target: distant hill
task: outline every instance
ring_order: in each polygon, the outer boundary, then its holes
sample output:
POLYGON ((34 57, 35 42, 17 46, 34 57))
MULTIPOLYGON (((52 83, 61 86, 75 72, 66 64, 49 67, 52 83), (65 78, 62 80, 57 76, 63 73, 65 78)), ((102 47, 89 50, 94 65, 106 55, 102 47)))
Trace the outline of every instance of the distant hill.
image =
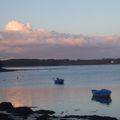
POLYGON ((96 65, 107 64, 120 64, 120 58, 116 59, 100 59, 84 60, 79 59, 77 60, 61 59, 14 59, 2 60, 1 63, 2 61, 2 66, 5 67, 23 67, 38 66, 54 66, 69 65, 94 65, 98 64, 96 65))

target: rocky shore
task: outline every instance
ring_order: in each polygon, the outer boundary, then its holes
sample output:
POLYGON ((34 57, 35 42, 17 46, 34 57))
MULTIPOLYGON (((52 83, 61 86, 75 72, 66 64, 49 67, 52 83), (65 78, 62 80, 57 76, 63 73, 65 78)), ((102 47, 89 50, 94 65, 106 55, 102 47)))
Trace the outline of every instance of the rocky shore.
POLYGON ((70 115, 60 116, 56 116, 54 111, 48 110, 38 110, 34 111, 29 107, 23 106, 25 107, 15 107, 9 102, 4 102, 0 103, 0 120, 117 120, 119 119, 107 116, 89 115, 91 116, 87 115, 82 116, 76 115, 70 115))

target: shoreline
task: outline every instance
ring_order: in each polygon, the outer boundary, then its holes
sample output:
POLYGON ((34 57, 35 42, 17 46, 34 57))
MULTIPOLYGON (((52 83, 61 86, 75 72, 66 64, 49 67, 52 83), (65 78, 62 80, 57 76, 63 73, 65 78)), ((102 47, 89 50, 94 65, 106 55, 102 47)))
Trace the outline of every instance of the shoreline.
POLYGON ((0 120, 118 120, 117 118, 108 116, 91 115, 67 115, 61 116, 63 115, 59 116, 53 114, 55 114, 55 111, 49 110, 38 110, 34 111, 29 107, 24 106, 20 107, 15 107, 11 104, 13 103, 7 102, 4 102, 0 103, 0 120))
POLYGON ((2 60, 1 62, 3 67, 25 67, 40 66, 60 66, 65 65, 63 66, 74 65, 103 65, 116 64, 120 64, 120 58, 108 58, 104 59, 106 58, 102 59, 75 59, 77 60, 73 59, 74 60, 70 59, 30 59, 26 58, 22 59, 22 58, 20 59, 14 59, 2 60))
POLYGON ((0 72, 6 72, 15 71, 17 70, 11 69, 0 68, 0 72))

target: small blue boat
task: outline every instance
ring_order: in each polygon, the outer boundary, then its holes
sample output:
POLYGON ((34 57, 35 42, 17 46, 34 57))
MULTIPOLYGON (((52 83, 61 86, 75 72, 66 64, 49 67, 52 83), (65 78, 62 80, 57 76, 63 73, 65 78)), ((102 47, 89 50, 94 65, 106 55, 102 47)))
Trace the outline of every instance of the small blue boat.
POLYGON ((108 98, 111 96, 112 91, 105 89, 97 90, 93 89, 92 91, 91 89, 93 96, 99 97, 103 97, 108 98))
POLYGON ((64 83, 64 79, 56 78, 54 81, 55 84, 58 84, 63 85, 64 83))

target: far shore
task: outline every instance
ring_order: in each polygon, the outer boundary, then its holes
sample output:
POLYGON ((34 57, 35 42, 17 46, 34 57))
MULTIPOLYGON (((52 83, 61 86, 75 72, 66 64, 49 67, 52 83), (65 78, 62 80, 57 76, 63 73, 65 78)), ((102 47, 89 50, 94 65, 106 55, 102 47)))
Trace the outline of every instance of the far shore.
POLYGON ((114 59, 115 58, 111 59, 107 58, 108 59, 95 59, 85 60, 79 59, 75 60, 65 59, 15 59, 1 60, 2 67, 38 67, 43 66, 41 67, 48 66, 63 66, 78 65, 103 65, 116 64, 120 64, 120 58, 114 59))
POLYGON ((11 71, 15 71, 17 70, 11 69, 0 68, 0 72, 7 72, 11 71))

